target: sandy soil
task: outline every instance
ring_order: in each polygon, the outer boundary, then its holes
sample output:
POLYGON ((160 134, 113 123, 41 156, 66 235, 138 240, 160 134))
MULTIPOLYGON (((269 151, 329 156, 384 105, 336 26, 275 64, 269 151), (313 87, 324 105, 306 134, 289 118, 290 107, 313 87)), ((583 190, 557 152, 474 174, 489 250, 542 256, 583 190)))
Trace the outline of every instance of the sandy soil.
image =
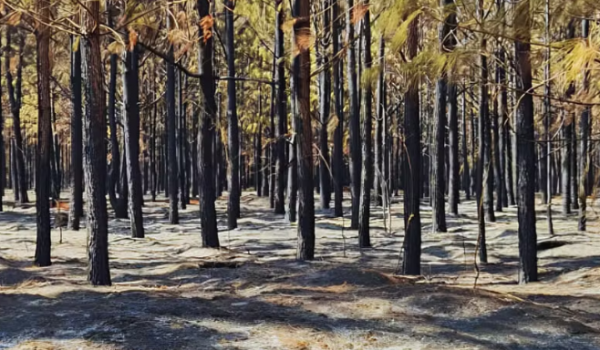
POLYGON ((129 220, 110 220, 110 251, 113 287, 90 287, 86 281, 86 231, 64 231, 59 245, 59 229, 53 230, 53 266, 39 269, 31 265, 35 248, 35 208, 10 208, 0 215, 0 349, 230 349, 552 349, 600 349, 600 233, 594 216, 589 223, 590 233, 576 233, 576 217, 563 218, 559 213, 554 213, 555 238, 546 234, 545 210, 539 207, 538 219, 539 257, 541 282, 523 286, 516 284, 518 273, 516 219, 516 207, 499 214, 497 222, 486 225, 490 263, 482 267, 474 289, 476 274, 473 261, 476 241, 476 218, 473 202, 460 204, 461 217, 448 217, 449 234, 431 234, 430 208, 423 205, 423 276, 416 278, 397 276, 403 234, 400 203, 393 204, 391 229, 384 231, 381 210, 374 210, 372 249, 357 249, 357 232, 349 229, 349 212, 344 220, 331 217, 329 210, 317 213, 317 261, 309 263, 294 262, 296 228, 269 211, 267 200, 245 192, 239 230, 225 231, 225 202, 218 203, 222 250, 201 249, 197 206, 182 211, 181 225, 167 225, 165 202, 147 203, 144 212, 147 239, 133 239, 128 236, 129 220))

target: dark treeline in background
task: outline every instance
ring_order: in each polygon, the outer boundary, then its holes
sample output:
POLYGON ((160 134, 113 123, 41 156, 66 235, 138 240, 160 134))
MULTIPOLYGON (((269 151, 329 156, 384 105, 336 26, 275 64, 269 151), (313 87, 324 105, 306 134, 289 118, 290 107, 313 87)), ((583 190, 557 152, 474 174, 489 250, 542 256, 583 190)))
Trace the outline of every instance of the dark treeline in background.
POLYGON ((298 260, 315 259, 315 209, 321 209, 335 217, 348 216, 350 229, 358 231, 358 246, 371 247, 371 217, 382 210, 388 222, 393 204, 403 202, 404 239, 400 274, 419 275, 422 231, 421 206, 432 206, 432 231, 445 232, 452 226, 448 220, 475 206, 478 220, 478 252, 481 263, 487 262, 486 225, 508 206, 518 206, 520 282, 537 281, 536 232, 536 205, 545 209, 548 233, 552 234, 552 199, 582 232, 587 229, 588 197, 595 193, 600 155, 596 138, 598 109, 599 7, 595 2, 543 0, 445 0, 393 1, 344 0, 150 1, 112 0, 71 3, 54 0, 36 0, 28 2, 3 1, 1 23, 2 69, 0 129, 0 211, 9 194, 15 207, 27 206, 34 189, 37 215, 36 266, 51 265, 51 207, 68 208, 68 227, 76 231, 85 226, 89 233, 89 278, 92 284, 111 284, 108 259, 108 216, 130 219, 132 237, 145 237, 143 201, 168 201, 168 223, 179 224, 179 211, 191 205, 200 206, 202 247, 220 247, 215 200, 226 195, 226 228, 235 229, 242 214, 240 202, 243 190, 267 198, 273 213, 298 224, 298 260))

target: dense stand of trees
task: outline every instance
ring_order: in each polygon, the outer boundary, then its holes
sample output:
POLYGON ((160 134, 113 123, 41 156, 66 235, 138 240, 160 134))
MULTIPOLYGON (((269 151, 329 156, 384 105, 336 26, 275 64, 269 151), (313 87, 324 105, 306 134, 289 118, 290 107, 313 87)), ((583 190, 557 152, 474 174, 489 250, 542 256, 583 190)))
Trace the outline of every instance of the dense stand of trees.
POLYGON ((215 201, 227 191, 227 229, 232 230, 240 225, 242 191, 253 187, 257 195, 267 197, 273 214, 298 224, 298 260, 312 260, 316 257, 315 197, 321 210, 337 217, 350 216, 350 229, 358 230, 358 246, 373 247, 371 220, 381 207, 389 219, 395 196, 401 198, 404 229, 401 274, 421 274, 422 205, 432 205, 432 231, 445 232, 453 225, 447 218, 462 214, 462 203, 475 199, 478 224, 477 250, 480 262, 487 263, 486 225, 507 207, 517 205, 521 283, 537 281, 536 191, 546 209, 547 232, 552 235, 552 198, 560 194, 562 215, 578 210, 578 230, 586 231, 589 199, 598 184, 594 169, 600 164, 596 143, 598 47, 592 38, 599 33, 599 6, 580 0, 564 4, 550 0, 391 1, 343 0, 214 2, 207 0, 148 3, 134 0, 84 1, 67 5, 53 0, 36 0, 3 5, 0 29, 4 31, 0 121, 0 212, 11 188, 15 206, 28 205, 28 190, 35 188, 37 220, 36 266, 51 265, 51 207, 60 206, 62 184, 69 183, 69 229, 87 227, 89 238, 90 283, 109 286, 108 217, 130 218, 132 238, 144 238, 144 194, 152 201, 168 198, 168 223, 179 224, 181 211, 196 200, 200 210, 202 247, 220 247, 215 201))

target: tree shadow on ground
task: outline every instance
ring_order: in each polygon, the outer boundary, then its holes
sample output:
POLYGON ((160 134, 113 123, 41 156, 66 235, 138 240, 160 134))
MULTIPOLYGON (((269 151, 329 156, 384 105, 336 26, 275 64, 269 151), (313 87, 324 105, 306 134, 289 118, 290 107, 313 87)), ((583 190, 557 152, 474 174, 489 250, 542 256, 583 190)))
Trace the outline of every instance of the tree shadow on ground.
POLYGON ((82 339, 97 343, 112 344, 122 349, 201 349, 223 348, 223 344, 240 344, 271 340, 270 348, 278 348, 275 341, 265 334, 261 336, 258 330, 273 327, 311 330, 331 335, 372 332, 382 339, 409 340, 434 344, 451 344, 488 349, 597 349, 600 345, 597 330, 565 316, 565 312, 528 303, 507 302, 490 293, 439 286, 387 282, 383 280, 371 281, 366 285, 349 284, 363 288, 346 293, 334 290, 320 289, 311 290, 306 287, 323 287, 320 283, 307 285, 307 276, 301 274, 290 287, 274 289, 258 296, 246 297, 236 294, 185 297, 174 291, 114 291, 109 289, 66 292, 52 298, 27 294, 0 294, 0 301, 3 311, 0 315, 0 339, 7 343, 16 339, 48 339, 55 340, 82 339), (376 298, 389 304, 389 318, 355 315, 345 312, 332 316, 304 307, 311 304, 350 305, 366 298, 376 298), (287 306, 284 300, 299 301, 287 306), (473 316, 473 307, 480 316, 473 316), (542 336, 542 331, 550 332, 542 336))

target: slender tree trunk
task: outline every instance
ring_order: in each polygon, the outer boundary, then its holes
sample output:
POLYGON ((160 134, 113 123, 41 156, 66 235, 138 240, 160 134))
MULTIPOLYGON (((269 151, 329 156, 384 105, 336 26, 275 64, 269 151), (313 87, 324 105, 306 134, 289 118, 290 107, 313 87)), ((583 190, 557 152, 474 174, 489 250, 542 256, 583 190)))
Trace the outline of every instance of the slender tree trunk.
POLYGON ((544 175, 546 179, 547 209, 546 207, 547 217, 548 231, 550 235, 554 235, 554 232, 552 218, 552 196, 553 192, 552 173, 552 145, 550 131, 551 120, 552 118, 551 112, 552 108, 550 99, 551 91, 550 83, 551 77, 550 66, 551 52, 550 43, 551 39, 550 28, 550 0, 545 0, 545 33, 547 48, 546 47, 545 58, 544 76, 545 86, 544 111, 545 157, 546 171, 544 175))
POLYGON ((284 196, 286 169, 288 166, 285 149, 286 145, 285 135, 287 123, 287 108, 286 104, 287 98, 285 92, 286 88, 284 58, 284 35, 282 27, 284 20, 283 0, 275 0, 275 5, 278 10, 276 18, 275 41, 276 66, 275 70, 276 90, 276 109, 277 127, 276 131, 275 148, 276 153, 275 178, 276 187, 274 211, 277 214, 285 214, 285 194, 284 196))
MULTIPOLYGON (((484 207, 488 208, 488 221, 489 219, 489 206, 484 204, 484 192, 487 188, 485 184, 487 183, 485 176, 490 174, 490 169, 485 167, 489 164, 486 160, 487 148, 490 143, 485 141, 487 135, 486 131, 486 127, 488 115, 488 98, 487 81, 488 77, 487 58, 484 54, 480 54, 480 67, 479 86, 480 90, 479 101, 479 106, 478 135, 479 139, 477 179, 477 192, 478 224, 478 232, 479 258, 482 263, 487 263, 487 250, 485 226, 486 215, 484 217, 484 207)), ((478 11, 479 19, 483 21, 484 12, 483 5, 483 0, 478 0, 478 11)), ((481 46, 482 52, 485 52, 486 44, 485 34, 481 33, 481 46)), ((491 213, 493 216, 493 207, 491 213)))
POLYGON ((72 95, 71 134, 71 168, 70 174, 71 190, 68 227, 73 230, 79 230, 80 226, 80 218, 83 214, 83 178, 82 127, 82 102, 81 69, 81 52, 79 42, 72 35, 71 40, 72 49, 71 54, 71 91, 72 95))
POLYGON ((571 212, 571 168, 570 164, 572 156, 571 142, 572 136, 572 121, 567 113, 563 111, 563 118, 564 118, 562 130, 562 136, 564 140, 562 143, 563 148, 562 159, 562 181, 561 185, 562 203, 562 213, 566 218, 571 212))
POLYGON ((262 197, 262 161, 261 157, 262 151, 262 125, 259 124, 258 129, 254 136, 254 174, 255 190, 258 197, 262 197))
POLYGON ((514 22, 517 27, 517 40, 515 44, 515 52, 517 76, 517 99, 518 103, 516 126, 517 136, 518 206, 520 273, 520 283, 525 283, 537 281, 537 238, 535 222, 535 170, 534 115, 532 95, 528 93, 532 86, 532 71, 530 59, 530 31, 532 23, 529 0, 520 0, 517 6, 522 10, 516 12, 514 22))
MULTIPOLYGON (((419 96, 417 83, 411 79, 408 84, 404 99, 405 104, 404 125, 405 138, 404 145, 406 152, 403 163, 404 183, 404 214, 405 234, 403 246, 403 258, 402 273, 406 275, 420 275, 421 235, 420 200, 421 164, 420 115, 419 96)), ((410 60, 417 55, 418 45, 418 34, 419 22, 417 17, 409 24, 407 42, 407 55, 410 60)))
MULTIPOLYGON (((108 94, 109 98, 108 105, 108 114, 110 133, 111 157, 108 191, 111 205, 117 218, 127 218, 127 198, 121 190, 122 186, 121 181, 121 157, 117 135, 116 104, 118 58, 117 54, 110 54, 110 61, 109 84, 108 94), (119 195, 117 198, 117 191, 119 195)), ((115 5, 110 2, 108 4, 107 19, 109 27, 113 27, 113 15, 115 5)))
MULTIPOLYGON (((158 108, 156 102, 153 108, 152 119, 152 137, 150 141, 151 158, 151 162, 150 169, 152 176, 151 192, 152 202, 156 201, 156 197, 158 190, 158 183, 159 185, 158 177, 158 173, 156 168, 156 164, 158 160, 156 141, 157 135, 156 128, 157 130, 157 120, 158 108)), ((153 86, 155 92, 156 90, 155 77, 153 75, 153 86)), ((153 94, 156 96, 156 93, 153 94)))
MULTIPOLYGON (((434 179, 433 184, 434 188, 433 193, 433 223, 432 228, 434 232, 446 232, 445 195, 446 190, 445 159, 446 154, 445 149, 446 132, 447 120, 446 113, 448 89, 447 90, 448 78, 447 72, 443 72, 441 77, 437 80, 436 95, 436 123, 433 152, 434 158, 432 162, 432 172, 434 179)), ((440 0, 440 5, 446 13, 446 17, 444 23, 440 24, 439 33, 439 37, 440 47, 442 52, 452 52, 455 46, 455 42, 453 34, 451 34, 456 26, 456 16, 453 0, 440 0)), ((455 105, 450 107, 451 111, 456 111, 456 90, 451 88, 451 95, 454 99, 451 103, 455 105)), ((453 123, 450 128, 455 136, 457 130, 456 119, 456 113, 453 113, 454 118, 453 123)), ((455 173, 451 170, 451 175, 450 180, 456 182, 455 173)), ((456 183, 452 183, 451 190, 457 192, 456 183)), ((456 140, 451 140, 452 146, 457 146, 456 140)), ((452 202, 456 207, 457 212, 457 202, 452 202)), ((456 158, 452 159, 454 165, 456 158)))
MULTIPOLYGON (((370 219, 371 189, 373 185, 372 124, 373 124, 372 109, 372 91, 371 84, 367 82, 362 90, 362 118, 363 122, 362 133, 362 171, 361 176, 362 182, 360 200, 359 225, 358 229, 359 239, 359 246, 363 248, 371 246, 370 237, 370 219)), ((370 12, 368 9, 361 22, 363 34, 363 64, 366 71, 370 70, 372 65, 371 42, 371 27, 370 12)))
MULTIPOLYGON (((343 71, 343 64, 341 59, 335 59, 333 65, 333 88, 335 111, 337 118, 337 125, 334 132, 333 165, 334 184, 334 215, 337 217, 343 217, 343 191, 344 177, 343 142, 344 130, 343 71)), ((339 4, 339 0, 332 0, 332 8, 333 28, 332 37, 333 55, 337 56, 340 53, 341 23, 339 4)))
MULTIPOLYGON (((573 152, 576 152, 573 146, 574 131, 575 123, 575 114, 569 111, 563 111, 563 117, 564 119, 562 129, 563 142, 562 165, 562 181, 561 185, 562 203, 562 212, 565 217, 571 214, 572 202, 576 202, 577 200, 572 201, 572 197, 577 193, 573 192, 573 188, 572 184, 573 180, 572 168, 573 152)), ((569 23, 567 29, 567 39, 575 39, 575 21, 573 18, 569 23)), ((575 91, 575 86, 572 82, 564 93, 567 99, 571 97, 575 91)))
POLYGON ((462 101, 462 148, 463 164, 462 181, 463 189, 465 193, 466 200, 470 200, 471 192, 471 172, 469 162, 468 150, 467 141, 467 125, 466 117, 467 113, 466 96, 466 88, 463 84, 462 101))
POLYGON ((319 174, 320 205, 322 209, 329 209, 331 198, 331 174, 329 148, 328 133, 328 128, 331 106, 331 72, 329 68, 330 63, 329 58, 330 53, 329 46, 330 42, 331 10, 327 0, 321 0, 324 6, 323 19, 323 26, 324 30, 322 34, 324 39, 320 41, 317 52, 318 65, 321 69, 319 76, 319 112, 320 116, 319 145, 320 152, 319 159, 319 174))
MULTIPOLYGON (((288 154, 288 180, 287 199, 288 197, 287 206, 288 206, 287 215, 289 222, 296 222, 297 216, 298 194, 298 174, 297 141, 297 134, 291 137, 288 154)), ((298 128, 297 124, 298 120, 297 115, 300 113, 296 98, 291 97, 291 114, 292 118, 291 122, 292 130, 297 130, 298 128)), ((292 78, 290 80, 290 91, 295 91, 296 80, 292 78)))
POLYGON ((87 2, 87 8, 81 10, 84 37, 82 48, 82 73, 85 89, 85 116, 83 125, 84 135, 84 166, 88 213, 87 214, 87 222, 89 241, 88 247, 89 263, 89 281, 94 285, 111 285, 108 250, 108 228, 106 202, 106 186, 105 182, 106 170, 106 155, 105 140, 106 132, 105 109, 105 98, 103 84, 101 49, 100 16, 100 2, 87 2))
POLYGON ((380 37, 379 52, 379 58, 380 70, 378 78, 376 96, 377 94, 376 109, 376 120, 375 143, 375 163, 374 186, 376 197, 376 201, 377 205, 382 206, 384 203, 384 198, 387 192, 385 188, 386 184, 383 167, 384 149, 385 145, 383 133, 386 115, 385 110, 385 58, 385 44, 383 36, 380 37))
POLYGON ((361 155, 361 149, 360 116, 358 102, 358 92, 356 66, 357 66, 356 57, 356 51, 354 41, 354 26, 352 18, 354 4, 354 0, 347 0, 346 22, 347 62, 347 70, 349 109, 350 161, 351 192, 352 198, 351 215, 351 229, 357 229, 358 225, 360 202, 361 176, 361 167, 362 162, 361 155))
MULTIPOLYGON (((494 101, 495 112, 493 118, 493 131, 494 153, 493 155, 496 191, 496 211, 501 212, 507 204, 506 186, 504 176, 505 163, 504 154, 504 124, 506 120, 507 108, 506 81, 506 77, 504 65, 504 54, 501 42, 496 42, 495 62, 495 78, 497 93, 494 101)), ((504 0, 496 0, 498 17, 504 18, 505 14, 504 7, 504 0)))
MULTIPOLYGON (((4 212, 3 205, 3 197, 5 194, 6 180, 7 176, 6 171, 6 153, 4 135, 4 116, 3 109, 2 100, 0 97, 0 212, 4 212)), ((2 84, 0 84, 0 96, 2 96, 2 84)), ((1 64, 0 66, 0 77, 1 75, 1 64)), ((1 38, 1 31, 0 36, 1 38)))
MULTIPOLYGON (((176 100, 175 94, 176 90, 176 81, 175 68, 173 63, 174 57, 174 50, 172 45, 168 48, 167 77, 167 120, 166 124, 167 130, 168 170, 169 204, 169 220, 170 224, 179 224, 179 219, 178 204, 179 200, 178 195, 178 174, 179 172, 177 158, 177 146, 176 133, 177 129, 176 100)), ((167 16, 167 27, 170 29, 174 28, 173 20, 171 16, 167 16)), ((174 0, 169 0, 169 6, 172 7, 174 0)))
POLYGON ((9 163, 10 173, 10 182, 13 189, 13 193, 15 201, 15 203, 18 199, 19 192, 18 188, 18 184, 17 177, 18 179, 17 170, 15 152, 15 142, 14 137, 11 137, 9 143, 10 147, 9 151, 10 157, 9 163))
MULTIPOLYGON (((471 158, 472 170, 470 175, 471 177, 471 191, 475 196, 478 197, 479 192, 478 188, 479 184, 478 173, 479 169, 478 160, 478 151, 476 147, 476 135, 478 128, 475 122, 475 114, 471 108, 470 119, 470 132, 471 136, 470 138, 471 154, 471 158)), ((471 95, 471 102, 474 106, 475 103, 474 98, 472 93, 471 95)), ((476 202, 480 200, 477 197, 476 202)), ((471 93, 473 90, 471 88, 471 93)))
MULTIPOLYGON (((590 131, 590 121, 591 107, 585 107, 580 118, 580 132, 581 136, 580 143, 580 176, 578 193, 579 201, 579 212, 578 231, 586 231, 587 218, 586 217, 587 201, 588 173, 590 166, 590 160, 588 140, 590 131)), ((587 40, 589 33, 590 21, 586 19, 582 21, 582 37, 587 40)), ((589 72, 587 68, 583 75, 582 90, 587 94, 589 87, 589 72)))
MULTIPOLYGON (((499 131, 496 155, 498 159, 497 174, 497 193, 502 207, 508 207, 509 188, 508 187, 507 173, 507 151, 510 145, 507 143, 509 130, 508 125, 509 120, 508 115, 508 101, 506 71, 506 55, 501 42, 498 41, 496 55, 496 82, 499 90, 497 98, 498 104, 498 115, 496 121, 499 131)), ((496 0, 498 17, 502 18, 502 25, 504 30, 506 13, 505 8, 505 0, 496 0)))
MULTIPOLYGON (((229 189, 228 210, 228 226, 229 230, 237 228, 237 220, 240 215, 240 181, 239 177, 240 165, 240 156, 239 125, 237 113, 236 94, 236 82, 233 80, 227 80, 228 106, 227 112, 228 122, 228 136, 229 158, 228 185, 229 189)), ((233 0, 226 0, 225 20, 226 28, 226 36, 227 58, 228 75, 235 78, 234 21, 233 11, 235 6, 233 0)))
POLYGON ((298 233, 297 260, 313 260, 315 247, 315 232, 313 172, 312 131, 310 109, 310 57, 309 46, 302 43, 306 40, 302 38, 310 29, 310 1, 302 0, 294 0, 292 13, 295 19, 293 38, 300 52, 293 59, 293 76, 294 86, 292 97, 295 101, 295 108, 298 113, 294 113, 295 125, 297 161, 298 167, 298 233))
POLYGON ((178 69, 177 74, 177 118, 177 149, 178 171, 178 183, 180 208, 184 211, 187 207, 188 202, 186 199, 186 181, 187 179, 185 161, 186 156, 185 153, 185 138, 186 140, 185 132, 185 119, 186 117, 185 112, 184 95, 185 79, 182 72, 178 69))
POLYGON ((20 116, 22 91, 22 79, 24 40, 23 35, 19 33, 19 45, 16 81, 13 85, 13 78, 10 66, 11 58, 11 43, 12 33, 15 29, 11 27, 7 27, 6 33, 5 66, 6 81, 11 112, 13 120, 13 135, 14 139, 13 148, 13 156, 15 160, 15 168, 13 180, 13 184, 15 199, 15 204, 21 204, 28 203, 27 184, 27 176, 25 172, 25 155, 23 147, 20 116))
POLYGON ((460 196, 459 192, 460 188, 460 169, 459 146, 458 112, 457 86, 454 82, 450 81, 447 86, 448 96, 448 113, 449 117, 448 121, 449 131, 449 147, 448 172, 449 170, 448 182, 449 186, 448 191, 449 204, 450 212, 454 215, 458 215, 458 205, 460 201, 460 196))
MULTIPOLYGON (((270 113, 269 148, 268 152, 269 156, 269 169, 270 175, 268 179, 269 185, 269 198, 270 208, 274 210, 275 209, 276 193, 276 183, 278 179, 278 175, 276 165, 279 153, 278 148, 278 141, 276 138, 277 129, 276 122, 277 109, 279 104, 276 100, 278 89, 277 84, 271 84, 270 109, 270 113)), ((274 81, 277 79, 277 59, 274 53, 273 58, 272 76, 274 81)))
POLYGON ((139 105, 139 83, 138 50, 137 45, 133 44, 133 48, 125 53, 125 61, 123 77, 123 100, 124 109, 123 114, 124 136, 128 190, 129 194, 128 199, 128 209, 131 225, 131 233, 133 238, 144 238, 145 235, 143 223, 142 204, 142 181, 139 163, 140 118, 139 105))
MULTIPOLYGON (((201 215, 202 243, 204 247, 219 247, 219 242, 215 204, 215 199, 214 162, 213 145, 215 137, 215 128, 217 113, 217 106, 215 98, 216 85, 213 78, 214 42, 214 37, 208 33, 204 33, 202 27, 199 32, 201 45, 199 59, 199 66, 201 69, 202 76, 200 81, 205 103, 204 113, 202 113, 201 125, 198 135, 198 158, 199 167, 198 171, 200 211, 201 215)), ((208 0, 197 0, 197 6, 199 13, 199 17, 203 19, 210 15, 210 6, 211 2, 208 0)))
MULTIPOLYGON (((572 177, 571 184, 572 187, 571 192, 575 198, 572 202, 572 210, 579 210, 579 195, 578 197, 579 189, 579 164, 578 140, 578 136, 576 124, 576 114, 572 114, 573 119, 571 124, 572 130, 571 146, 572 154, 572 158, 570 159, 571 165, 571 173, 572 177)), ((578 131, 581 132, 581 130, 578 131)))
POLYGON ((36 206, 37 231, 36 248, 34 264, 38 266, 51 266, 51 236, 49 199, 50 191, 50 153, 52 145, 51 118, 51 98, 50 83, 51 77, 50 46, 51 28, 46 24, 50 22, 50 0, 36 0, 36 6, 41 19, 36 29, 38 82, 37 80, 38 102, 38 132, 37 155, 36 206))

